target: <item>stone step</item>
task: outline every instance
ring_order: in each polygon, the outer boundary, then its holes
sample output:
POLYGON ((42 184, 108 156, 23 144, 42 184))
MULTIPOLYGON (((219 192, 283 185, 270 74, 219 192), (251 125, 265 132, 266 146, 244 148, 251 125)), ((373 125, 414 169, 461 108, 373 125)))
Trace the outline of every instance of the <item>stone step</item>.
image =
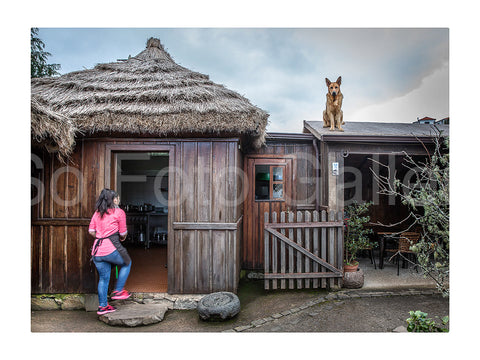
POLYGON ((117 311, 99 316, 99 319, 109 325, 114 326, 120 326, 133 327, 158 323, 163 320, 166 312, 170 308, 165 304, 139 304, 135 302, 130 302, 128 303, 116 305, 117 311))

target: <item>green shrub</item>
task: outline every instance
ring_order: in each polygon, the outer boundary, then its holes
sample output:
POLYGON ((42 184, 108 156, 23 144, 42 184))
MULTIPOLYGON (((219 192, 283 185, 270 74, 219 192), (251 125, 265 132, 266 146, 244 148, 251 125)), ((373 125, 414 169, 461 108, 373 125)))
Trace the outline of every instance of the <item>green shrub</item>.
POLYGON ((448 332, 446 326, 449 320, 448 316, 442 317, 442 325, 437 325, 433 319, 427 318, 428 314, 418 310, 416 311, 409 311, 410 318, 406 319, 408 324, 407 329, 408 332, 448 332))
POLYGON ((345 231, 344 235, 345 257, 345 264, 349 265, 353 265, 357 262, 356 258, 359 251, 363 250, 376 245, 370 241, 369 235, 373 233, 373 230, 364 226, 370 222, 370 217, 368 216, 369 208, 373 203, 369 202, 361 204, 355 201, 352 204, 345 207, 345 231))

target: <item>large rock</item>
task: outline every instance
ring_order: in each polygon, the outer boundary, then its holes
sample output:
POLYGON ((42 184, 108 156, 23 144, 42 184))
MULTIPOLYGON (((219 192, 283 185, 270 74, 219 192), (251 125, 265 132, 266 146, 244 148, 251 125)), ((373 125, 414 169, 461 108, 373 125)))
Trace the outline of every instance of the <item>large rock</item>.
POLYGON ((61 302, 58 300, 53 296, 37 296, 31 298, 31 308, 33 311, 38 310, 59 310, 61 307, 61 302))
POLYGON ((63 300, 61 307, 62 310, 76 310, 85 309, 85 297, 82 295, 67 295, 63 300))
POLYGON ((157 323, 163 320, 165 314, 168 309, 168 306, 164 304, 138 304, 134 302, 130 304, 119 306, 115 312, 104 314, 99 317, 100 320, 112 326, 123 326, 132 327, 157 323))
POLYGON ((344 273, 343 282, 343 287, 352 289, 359 288, 363 287, 364 283, 364 273, 362 269, 359 269, 355 272, 346 272, 344 273))
POLYGON ((408 332, 407 328, 406 328, 403 326, 399 326, 395 328, 395 330, 394 328, 392 332, 399 333, 401 333, 408 332))
POLYGON ((230 292, 217 292, 205 296, 198 301, 197 310, 201 319, 211 321, 222 321, 233 317, 239 313, 240 309, 240 302, 238 296, 230 292))

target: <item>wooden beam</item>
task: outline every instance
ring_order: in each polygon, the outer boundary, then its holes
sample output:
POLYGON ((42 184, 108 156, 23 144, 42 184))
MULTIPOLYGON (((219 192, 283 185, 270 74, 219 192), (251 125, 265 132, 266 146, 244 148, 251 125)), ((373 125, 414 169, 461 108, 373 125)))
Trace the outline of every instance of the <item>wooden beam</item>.
POLYGON ((201 222, 173 222, 173 229, 176 230, 237 230, 238 223, 223 223, 201 222))
POLYGON ((41 219, 32 220, 31 225, 38 226, 88 226, 90 223, 91 219, 89 218, 61 218, 63 219, 57 218, 39 218, 41 219))
POLYGON ((334 278, 341 277, 344 275, 331 272, 317 272, 313 273, 312 272, 308 273, 274 273, 264 274, 265 279, 307 279, 324 278, 334 278))
POLYGON ((344 223, 341 221, 330 221, 328 222, 312 222, 290 223, 277 223, 275 224, 271 223, 265 224, 266 229, 267 228, 275 229, 296 228, 322 228, 339 227, 343 227, 344 223))

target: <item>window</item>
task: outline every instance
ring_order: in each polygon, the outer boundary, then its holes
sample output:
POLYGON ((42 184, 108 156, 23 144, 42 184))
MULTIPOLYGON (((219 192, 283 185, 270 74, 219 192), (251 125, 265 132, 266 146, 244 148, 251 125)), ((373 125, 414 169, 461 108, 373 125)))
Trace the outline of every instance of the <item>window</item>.
POLYGON ((285 165, 255 165, 255 200, 260 201, 267 201, 271 200, 278 201, 284 201, 285 175, 285 165))

